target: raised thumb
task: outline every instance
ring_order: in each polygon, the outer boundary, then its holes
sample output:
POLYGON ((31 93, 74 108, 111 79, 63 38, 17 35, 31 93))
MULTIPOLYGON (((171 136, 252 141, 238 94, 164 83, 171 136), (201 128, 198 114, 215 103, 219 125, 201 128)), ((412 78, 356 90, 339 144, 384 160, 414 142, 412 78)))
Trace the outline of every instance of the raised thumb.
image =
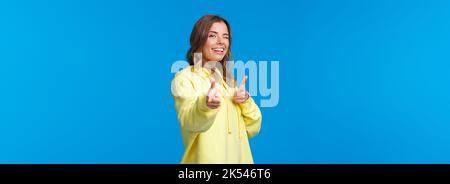
POLYGON ((211 85, 211 89, 215 88, 215 86, 216 82, 214 78, 210 78, 211 85))

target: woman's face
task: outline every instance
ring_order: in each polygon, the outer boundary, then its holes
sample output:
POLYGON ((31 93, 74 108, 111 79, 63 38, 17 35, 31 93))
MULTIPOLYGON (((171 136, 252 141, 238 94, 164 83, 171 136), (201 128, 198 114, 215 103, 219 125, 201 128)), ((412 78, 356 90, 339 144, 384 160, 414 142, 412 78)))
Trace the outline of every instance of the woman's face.
POLYGON ((227 53, 228 52, 229 44, 229 36, 228 29, 225 23, 223 22, 215 22, 211 27, 208 33, 207 39, 206 42, 203 47, 202 50, 203 61, 207 62, 210 61, 221 61, 227 53))

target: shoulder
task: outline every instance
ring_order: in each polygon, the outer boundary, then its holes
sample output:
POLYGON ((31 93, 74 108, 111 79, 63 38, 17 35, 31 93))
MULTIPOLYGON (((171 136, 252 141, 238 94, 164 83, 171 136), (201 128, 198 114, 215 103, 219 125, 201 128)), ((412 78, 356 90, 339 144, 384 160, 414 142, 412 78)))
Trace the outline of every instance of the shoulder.
POLYGON ((174 78, 171 82, 172 93, 179 94, 183 94, 190 93, 199 89, 201 85, 201 82, 199 82, 199 78, 200 78, 199 74, 195 72, 192 70, 192 66, 189 66, 175 74, 174 78))
POLYGON ((189 85, 191 87, 197 89, 203 89, 205 85, 209 87, 209 73, 203 68, 197 69, 192 66, 188 66, 176 74, 175 75, 172 81, 172 85, 182 85, 186 87, 189 85))
POLYGON ((172 81, 172 83, 177 82, 187 81, 191 81, 194 76, 193 71, 192 73, 192 68, 193 67, 189 66, 185 68, 176 73, 172 81))

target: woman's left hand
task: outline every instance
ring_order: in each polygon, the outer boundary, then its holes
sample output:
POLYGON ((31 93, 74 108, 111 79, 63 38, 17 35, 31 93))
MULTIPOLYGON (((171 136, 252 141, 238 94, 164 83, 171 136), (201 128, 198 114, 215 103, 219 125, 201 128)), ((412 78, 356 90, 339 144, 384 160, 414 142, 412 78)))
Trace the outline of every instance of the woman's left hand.
POLYGON ((235 103, 244 103, 249 97, 249 95, 245 88, 245 83, 248 77, 245 75, 238 89, 235 94, 233 99, 235 103))

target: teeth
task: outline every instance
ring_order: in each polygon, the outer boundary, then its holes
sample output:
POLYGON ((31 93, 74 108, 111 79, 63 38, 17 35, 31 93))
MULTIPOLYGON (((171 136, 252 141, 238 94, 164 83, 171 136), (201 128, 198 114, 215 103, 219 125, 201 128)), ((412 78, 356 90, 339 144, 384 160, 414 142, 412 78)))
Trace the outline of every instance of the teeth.
POLYGON ((224 51, 224 49, 222 48, 215 48, 212 50, 217 51, 224 51))

